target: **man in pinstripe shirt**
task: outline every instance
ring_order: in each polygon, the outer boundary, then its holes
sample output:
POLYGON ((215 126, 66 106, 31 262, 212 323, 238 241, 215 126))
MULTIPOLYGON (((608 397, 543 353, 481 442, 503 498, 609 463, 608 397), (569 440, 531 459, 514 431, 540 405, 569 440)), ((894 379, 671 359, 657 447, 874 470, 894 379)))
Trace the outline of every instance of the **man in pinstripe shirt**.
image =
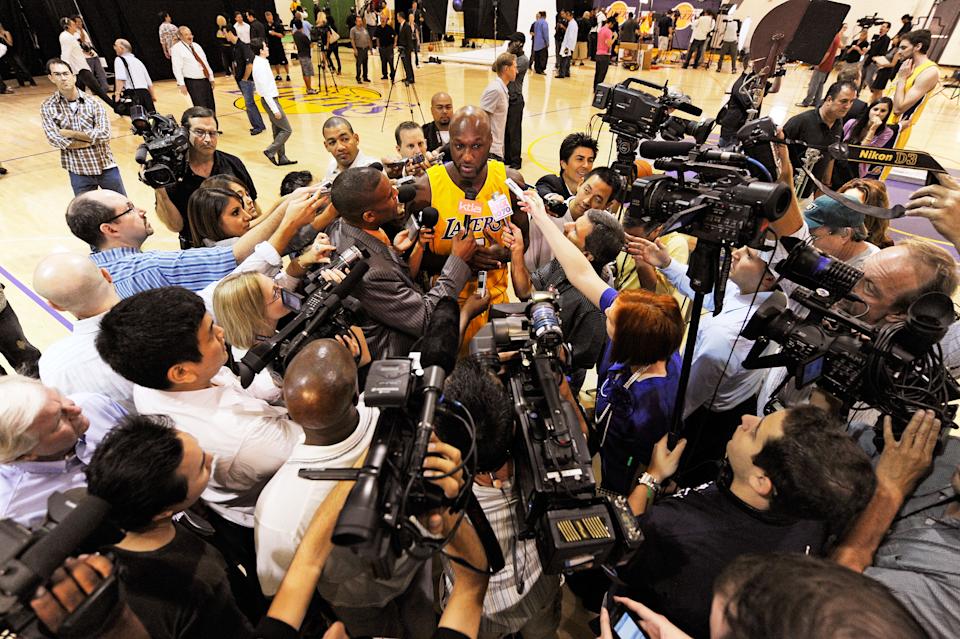
POLYGON ((264 221, 246 233, 233 246, 191 249, 184 251, 141 251, 142 244, 153 232, 144 210, 131 203, 125 195, 110 190, 96 190, 75 197, 67 207, 66 219, 72 233, 92 247, 91 259, 99 266, 107 270, 120 297, 125 298, 145 290, 166 286, 181 286, 196 292, 229 274, 252 253, 258 243, 269 240, 275 246, 285 247, 301 227, 312 221, 317 211, 329 201, 327 197, 318 198, 306 190, 297 191, 274 209, 264 221))

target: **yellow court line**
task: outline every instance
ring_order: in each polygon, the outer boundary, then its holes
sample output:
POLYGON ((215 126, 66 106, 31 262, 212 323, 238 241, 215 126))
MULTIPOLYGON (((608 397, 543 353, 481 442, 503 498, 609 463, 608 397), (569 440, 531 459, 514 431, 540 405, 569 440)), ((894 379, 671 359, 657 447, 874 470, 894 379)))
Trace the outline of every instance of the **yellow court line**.
POLYGON ((528 146, 527 152, 530 159, 534 164, 548 173, 553 174, 556 169, 545 166, 538 161, 537 160, 533 153, 534 146, 541 141, 549 137, 563 133, 559 131, 546 134, 534 139, 528 146))
POLYGON ((933 243, 953 248, 953 244, 949 242, 941 240, 937 240, 929 237, 920 235, 897 229, 892 226, 887 228, 891 232, 896 233, 922 241, 933 243))

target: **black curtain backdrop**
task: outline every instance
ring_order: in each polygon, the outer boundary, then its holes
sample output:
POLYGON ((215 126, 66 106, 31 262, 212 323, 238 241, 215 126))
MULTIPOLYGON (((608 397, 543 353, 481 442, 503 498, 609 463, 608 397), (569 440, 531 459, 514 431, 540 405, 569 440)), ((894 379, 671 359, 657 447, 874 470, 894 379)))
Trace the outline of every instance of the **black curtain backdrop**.
POLYGON ((425 20, 429 28, 433 40, 438 40, 440 35, 446 32, 447 12, 448 5, 446 0, 423 0, 421 5, 425 13, 425 20))
POLYGON ((231 23, 234 10, 252 9, 261 21, 265 10, 276 12, 275 0, 76 0, 4 0, 0 0, 0 19, 14 35, 16 50, 34 74, 41 74, 43 64, 47 59, 59 56, 59 18, 77 13, 78 7, 94 45, 100 55, 106 59, 112 69, 114 57, 113 42, 121 37, 130 41, 138 58, 143 62, 154 80, 173 78, 170 63, 163 55, 158 35, 161 10, 170 12, 175 25, 191 27, 196 42, 202 46, 213 69, 222 71, 216 35, 216 15, 224 15, 231 23), (33 35, 39 48, 33 48, 33 35))
MULTIPOLYGON (((463 4, 465 37, 474 38, 492 39, 494 35, 494 0, 464 0, 463 4)), ((519 0, 497 0, 497 38, 502 41, 517 30, 519 0)))

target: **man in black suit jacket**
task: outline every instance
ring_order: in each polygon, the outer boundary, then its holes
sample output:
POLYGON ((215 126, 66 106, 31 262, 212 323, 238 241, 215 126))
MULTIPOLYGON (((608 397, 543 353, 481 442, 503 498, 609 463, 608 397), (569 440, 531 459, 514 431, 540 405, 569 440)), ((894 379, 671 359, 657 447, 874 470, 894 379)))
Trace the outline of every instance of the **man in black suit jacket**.
POLYGON ((415 84, 415 79, 412 60, 412 55, 416 44, 411 26, 407 19, 407 12, 403 11, 398 11, 396 15, 399 25, 397 44, 401 52, 401 58, 405 74, 404 84, 415 84))
POLYGON ((425 294, 413 281, 407 263, 394 249, 381 226, 398 218, 397 191, 383 172, 373 167, 347 169, 333 181, 331 199, 341 218, 328 232, 340 252, 356 244, 369 253, 369 269, 361 282, 352 292, 366 313, 366 320, 362 326, 373 360, 389 356, 405 356, 417 339, 423 335, 437 302, 445 296, 457 297, 473 274, 468 263, 477 248, 476 240, 466 232, 452 240, 452 249, 433 287, 425 294))
POLYGON ((258 20, 252 11, 247 11, 246 14, 247 19, 250 25, 250 36, 252 41, 255 38, 260 38, 266 41, 266 28, 264 24, 258 20))

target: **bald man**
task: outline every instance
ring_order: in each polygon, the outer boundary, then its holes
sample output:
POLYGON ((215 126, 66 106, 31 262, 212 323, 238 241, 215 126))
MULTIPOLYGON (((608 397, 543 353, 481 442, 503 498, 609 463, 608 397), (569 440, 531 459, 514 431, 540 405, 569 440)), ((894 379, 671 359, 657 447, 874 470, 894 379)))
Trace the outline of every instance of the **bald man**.
POLYGON ((55 309, 72 314, 77 319, 72 333, 48 347, 39 360, 40 381, 66 395, 82 392, 98 393, 110 397, 130 413, 135 412, 132 396, 133 384, 115 372, 101 357, 95 348, 95 340, 100 331, 100 322, 106 312, 120 301, 109 274, 105 268, 100 268, 85 255, 70 253, 55 253, 42 260, 35 269, 32 288, 55 309))
POLYGON ((434 121, 421 125, 427 144, 427 150, 434 151, 449 143, 449 127, 453 112, 452 98, 445 92, 438 92, 431 97, 431 113, 434 121))
MULTIPOLYGON (((491 295, 491 304, 507 303, 509 251, 502 244, 501 237, 508 218, 521 229, 526 244, 528 233, 527 215, 516 207, 516 200, 505 183, 508 176, 524 189, 525 183, 521 174, 496 160, 489 159, 492 137, 489 117, 480 107, 468 106, 457 110, 451 119, 449 127, 450 142, 449 161, 432 167, 416 181, 417 197, 407 207, 408 212, 415 212, 431 205, 438 209, 440 217, 429 252, 424 257, 421 267, 432 275, 440 272, 447 256, 451 252, 452 239, 462 233, 468 215, 470 222, 467 229, 477 239, 478 247, 468 264, 477 276, 466 284, 460 295, 461 305, 477 291, 481 271, 486 273, 486 289, 491 295)), ((464 336, 464 345, 487 321, 487 313, 483 312, 470 323, 464 336)))
POLYGON ((334 339, 321 339, 309 343, 295 357, 285 372, 283 394, 291 418, 303 427, 305 441, 294 448, 289 459, 269 481, 258 499, 255 512, 255 534, 258 578, 264 594, 269 597, 275 595, 314 513, 337 483, 332 481, 312 481, 298 477, 298 470, 305 467, 350 468, 364 454, 371 441, 379 413, 378 409, 365 406, 358 390, 357 366, 349 350, 334 339))
POLYGON ((181 26, 178 30, 180 39, 170 50, 172 67, 180 92, 185 96, 189 95, 193 106, 200 106, 208 108, 216 113, 216 107, 213 89, 215 82, 214 73, 201 46, 194 41, 194 37, 189 27, 181 26))

